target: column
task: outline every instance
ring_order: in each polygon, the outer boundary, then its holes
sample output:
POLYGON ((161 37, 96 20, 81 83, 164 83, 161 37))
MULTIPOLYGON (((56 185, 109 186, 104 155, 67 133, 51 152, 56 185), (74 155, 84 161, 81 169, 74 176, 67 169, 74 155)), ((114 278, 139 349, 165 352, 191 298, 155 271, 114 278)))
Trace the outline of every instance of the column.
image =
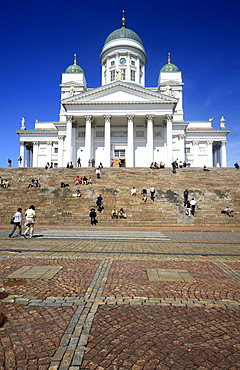
POLYGON ((86 123, 85 138, 85 156, 83 159, 82 167, 87 167, 88 165, 88 160, 91 159, 92 159, 92 147, 91 149, 92 137, 91 127, 92 121, 92 116, 85 116, 86 123))
POLYGON ((199 157, 199 141, 195 140, 193 142, 193 165, 194 167, 198 167, 199 165, 198 161, 199 157))
POLYGON ((18 161, 19 167, 24 167, 25 163, 24 165, 25 157, 25 146, 23 142, 20 142, 20 155, 22 159, 21 163, 19 162, 18 161))
POLYGON ((227 142, 226 141, 222 141, 221 152, 222 150, 222 156, 221 167, 227 167, 227 160, 226 145, 227 142))
POLYGON ((26 151, 27 151, 26 155, 27 153, 26 158, 26 167, 30 167, 30 157, 31 147, 30 146, 26 146, 26 151))
POLYGON ((207 143, 207 155, 208 161, 207 166, 209 167, 213 167, 213 142, 212 140, 208 140, 207 143))
POLYGON ((63 167, 63 144, 65 136, 66 135, 59 135, 58 138, 58 167, 63 167))
POLYGON ((184 136, 183 134, 179 134, 178 136, 179 142, 179 159, 178 157, 179 161, 180 161, 184 162, 185 158, 185 154, 184 147, 185 149, 184 140, 184 136))
POLYGON ((66 136, 65 145, 65 149, 66 157, 64 158, 66 162, 64 165, 65 166, 72 161, 72 128, 73 116, 66 116, 67 124, 66 136))
POLYGON ((104 167, 110 167, 111 155, 110 151, 111 149, 111 115, 107 115, 109 116, 104 116, 105 124, 104 144, 104 146, 105 156, 104 154, 105 160, 104 167))
POLYGON ((147 166, 151 166, 150 165, 153 161, 153 121, 154 115, 148 115, 146 116, 147 120, 147 166))
POLYGON ((38 162, 39 146, 39 142, 33 142, 33 155, 32 166, 34 167, 38 167, 38 162))
POLYGON ((171 167, 172 161, 173 160, 172 155, 172 124, 173 116, 171 115, 166 115, 165 118, 166 116, 167 134, 167 164, 166 162, 167 167, 171 167))
POLYGON ((134 124, 133 119, 134 121, 134 115, 127 115, 128 123, 128 139, 127 137, 128 147, 127 151, 126 166, 129 167, 134 167, 134 140, 133 135, 134 137, 134 132, 133 128, 134 124))

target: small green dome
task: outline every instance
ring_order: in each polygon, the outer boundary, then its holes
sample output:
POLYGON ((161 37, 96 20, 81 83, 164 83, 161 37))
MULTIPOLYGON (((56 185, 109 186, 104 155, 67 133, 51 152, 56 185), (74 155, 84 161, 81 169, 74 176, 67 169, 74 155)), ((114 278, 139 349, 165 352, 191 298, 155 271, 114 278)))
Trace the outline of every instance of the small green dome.
POLYGON ((83 71, 81 67, 76 64, 72 64, 74 65, 70 65, 66 70, 65 73, 83 73, 83 71))
POLYGON ((125 27, 127 26, 123 25, 122 26, 122 27, 112 32, 106 39, 104 44, 106 44, 111 41, 117 39, 129 39, 134 40, 138 42, 143 45, 141 38, 133 31, 125 27))
POLYGON ((171 63, 170 57, 170 53, 168 53, 168 63, 166 64, 161 68, 160 72, 178 72, 179 70, 177 66, 175 64, 171 63))
POLYGON ((83 69, 79 66, 77 64, 76 58, 76 54, 74 54, 74 64, 70 65, 66 70, 65 73, 83 73, 83 69))
POLYGON ((168 63, 166 64, 161 68, 161 72, 175 72, 179 71, 178 67, 174 64, 172 63, 168 63))

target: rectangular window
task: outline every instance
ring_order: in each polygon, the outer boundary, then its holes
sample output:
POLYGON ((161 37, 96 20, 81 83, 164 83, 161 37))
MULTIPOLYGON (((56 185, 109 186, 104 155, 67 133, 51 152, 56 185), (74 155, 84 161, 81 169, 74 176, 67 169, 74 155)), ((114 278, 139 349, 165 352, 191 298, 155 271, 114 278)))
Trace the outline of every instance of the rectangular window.
POLYGON ((131 70, 131 81, 135 81, 135 71, 133 70, 131 70))
POLYGON ((116 149, 115 151, 114 149, 114 154, 115 158, 118 157, 118 158, 123 157, 125 157, 125 149, 116 149))
POLYGON ((131 65, 135 66, 135 61, 133 60, 131 60, 131 65))
POLYGON ((54 168, 58 167, 58 163, 54 163, 54 168))
POLYGON ((57 154, 58 154, 58 148, 54 148, 54 153, 57 154))
POLYGON ((115 81, 115 70, 111 70, 113 71, 110 71, 110 81, 112 81, 110 82, 115 81))
POLYGON ((111 66, 114 66, 115 65, 115 61, 111 61, 111 66))
POLYGON ((126 69, 122 69, 122 80, 126 80, 126 69))
POLYGON ((185 148, 185 154, 190 154, 190 148, 185 148))

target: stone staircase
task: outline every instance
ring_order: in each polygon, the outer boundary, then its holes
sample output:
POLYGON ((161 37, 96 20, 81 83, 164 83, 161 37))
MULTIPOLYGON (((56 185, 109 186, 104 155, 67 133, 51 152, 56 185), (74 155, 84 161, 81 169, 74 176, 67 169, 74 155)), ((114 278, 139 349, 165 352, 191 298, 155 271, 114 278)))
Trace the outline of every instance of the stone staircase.
POLYGON ((101 178, 97 180, 94 168, 76 168, 72 169, 60 168, 46 170, 41 168, 0 168, 0 176, 4 179, 8 179, 11 186, 7 189, 0 188, 1 212, 0 224, 9 224, 12 215, 18 206, 25 210, 32 204, 36 206, 37 224, 44 226, 81 226, 90 224, 89 213, 90 206, 96 207, 96 198, 101 194, 104 200, 104 211, 98 214, 98 224, 102 226, 143 227, 170 227, 174 229, 174 225, 196 227, 239 227, 240 213, 240 192, 239 187, 240 171, 233 168, 213 168, 208 173, 199 168, 188 168, 180 169, 174 175, 170 168, 155 170, 144 168, 109 168, 101 170, 101 178), (195 197, 197 204, 195 217, 189 217, 185 215, 185 210, 183 206, 183 192, 186 187, 189 191, 189 198, 195 197), (153 185, 156 190, 154 202, 149 197, 145 204, 142 199, 141 188, 149 189, 153 185), (111 211, 114 206, 119 210, 122 206, 127 215, 127 219, 111 219, 111 211), (78 175, 92 177, 93 185, 75 185, 75 179, 78 175), (32 179, 38 179, 41 185, 40 189, 28 189, 28 185, 32 179), (220 212, 227 205, 234 210, 234 217, 230 217, 220 212), (137 197, 131 197, 130 191, 134 185, 137 190, 137 197), (82 193, 81 198, 72 197, 78 187, 82 193), (62 190, 59 185, 62 181, 70 185, 62 190))

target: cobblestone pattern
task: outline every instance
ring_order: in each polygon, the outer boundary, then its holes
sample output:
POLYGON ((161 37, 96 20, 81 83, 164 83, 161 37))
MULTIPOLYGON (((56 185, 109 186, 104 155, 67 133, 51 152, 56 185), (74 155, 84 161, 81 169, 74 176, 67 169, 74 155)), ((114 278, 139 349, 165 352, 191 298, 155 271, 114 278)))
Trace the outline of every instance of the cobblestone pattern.
POLYGON ((60 339, 64 333, 73 314, 76 309, 75 307, 60 308, 58 307, 26 307, 19 305, 1 304, 1 312, 7 317, 7 321, 0 330, 0 370, 20 370, 24 369, 31 370, 39 369, 43 370, 48 369, 51 359, 60 343, 60 339))
POLYGON ((55 266, 63 266, 62 270, 57 273, 52 279, 41 279, 41 285, 38 279, 27 279, 27 285, 7 287, 7 291, 12 294, 23 295, 37 296, 38 298, 43 300, 50 296, 73 297, 80 297, 84 295, 100 262, 99 260, 81 259, 74 260, 62 259, 38 259, 34 258, 22 259, 17 258, 13 259, 8 259, 1 262, 1 269, 0 286, 3 286, 7 281, 11 281, 7 276, 22 267, 27 265, 36 266, 48 265, 55 266))
POLYGON ((101 262, 87 291, 84 297, 88 300, 85 305, 79 306, 62 339, 60 345, 53 358, 49 369, 51 370, 60 369, 58 370, 76 369, 80 368, 88 339, 93 319, 98 307, 98 303, 91 302, 102 295, 104 287, 111 265, 111 260, 101 262))
POLYGON ((226 275, 222 268, 225 265, 217 266, 210 262, 197 262, 161 261, 125 261, 124 264, 116 259, 113 263, 104 292, 104 296, 125 297, 136 297, 134 296, 157 298, 192 299, 225 300, 225 299, 236 300, 240 300, 240 296, 239 285, 230 277, 226 275), (197 282, 152 282, 148 281, 146 270, 149 268, 184 269, 188 270, 197 282))
POLYGON ((135 370, 148 369, 180 370, 185 369, 216 369, 238 369, 240 365, 239 351, 240 347, 240 336, 238 328, 240 323, 240 311, 233 309, 219 309, 168 307, 130 307, 101 306, 95 315, 83 362, 82 369, 105 369, 116 370, 131 369, 135 370))
MULTIPOLYGON (((15 354, 15 362, 9 370, 44 370, 48 368, 52 370, 107 369, 112 370, 137 369, 236 369, 240 367, 239 350, 239 313, 240 307, 238 274, 239 262, 233 262, 233 253, 237 252, 237 243, 220 246, 220 251, 226 253, 220 264, 207 261, 200 261, 200 253, 219 252, 216 245, 205 244, 193 243, 181 244, 178 250, 175 243, 165 243, 105 242, 80 242, 65 240, 42 242, 34 239, 34 244, 18 243, 23 249, 12 253, 2 253, 0 259, 4 265, 4 271, 1 282, 8 280, 7 275, 31 260, 38 265, 50 264, 63 266, 62 275, 57 274, 57 279, 52 286, 40 286, 39 281, 30 281, 24 286, 7 288, 12 294, 2 302, 2 307, 7 308, 10 302, 15 304, 10 306, 13 312, 21 307, 27 323, 31 317, 23 312, 64 312, 70 310, 68 318, 44 318, 45 322, 49 319, 49 329, 62 319, 64 327, 52 352, 53 357, 50 365, 50 352, 45 364, 38 363, 38 355, 27 365, 17 365, 15 354), (188 269, 197 283, 182 283, 148 282, 145 268, 165 268, 188 269), (178 251, 184 251, 185 256, 177 256, 178 251), (170 261, 168 251, 175 253, 170 261), (160 256, 153 253, 157 252, 167 253, 160 256), (184 257, 192 261, 178 261, 184 257), (18 257, 13 258, 14 253, 19 253, 18 257), (112 261, 111 256, 119 259, 112 261)), ((28 342, 21 343, 25 352, 29 350, 28 342)), ((51 337, 51 333, 46 332, 46 342, 51 337)))

